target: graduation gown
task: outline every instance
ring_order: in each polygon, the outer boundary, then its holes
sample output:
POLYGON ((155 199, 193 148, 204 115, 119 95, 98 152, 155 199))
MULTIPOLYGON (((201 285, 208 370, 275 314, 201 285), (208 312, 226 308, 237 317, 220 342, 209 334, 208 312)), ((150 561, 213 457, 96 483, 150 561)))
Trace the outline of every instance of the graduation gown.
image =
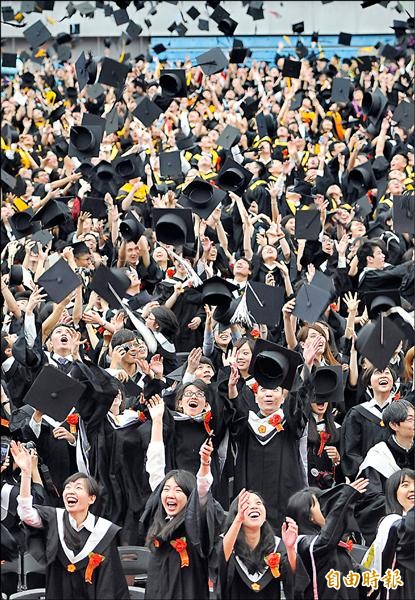
MULTIPOLYGON (((190 495, 185 510, 184 520, 173 533, 167 541, 156 539, 149 541, 151 555, 147 575, 145 598, 152 600, 207 600, 209 596, 209 578, 213 579, 216 564, 215 551, 215 543, 222 527, 224 516, 223 510, 209 492, 206 504, 201 508, 197 488, 190 495), (187 555, 189 559, 188 566, 181 566, 182 562, 179 554, 170 542, 185 538, 187 555)), ((147 532, 160 501, 161 486, 159 485, 150 497, 141 520, 142 525, 147 532)))
POLYGON ((222 538, 219 544, 219 571, 218 580, 219 580, 217 597, 221 600, 279 600, 281 596, 281 583, 283 583, 286 597, 290 597, 292 582, 292 573, 285 552, 285 548, 279 537, 275 537, 275 552, 280 553, 280 577, 275 577, 264 560, 264 570, 260 573, 250 574, 244 564, 241 558, 236 555, 233 551, 227 563, 223 552, 223 545, 222 538))
POLYGON ((382 575, 389 569, 399 569, 401 578, 404 585, 396 588, 387 590, 382 584, 380 600, 412 600, 415 596, 415 576, 414 557, 415 535, 415 510, 411 509, 402 519, 396 521, 391 527, 387 541, 382 554, 382 575))
POLYGON ((346 415, 342 424, 341 433, 341 464, 344 475, 354 479, 357 472, 366 455, 370 448, 379 442, 386 441, 390 434, 389 429, 383 425, 382 414, 379 410, 368 406, 370 402, 365 402, 351 408, 346 415))
POLYGON ((91 533, 84 528, 74 536, 80 541, 78 547, 71 550, 64 541, 64 529, 70 526, 66 509, 36 506, 45 528, 39 529, 29 527, 29 550, 36 560, 46 563, 46 599, 55 600, 59 598, 67 600, 125 600, 130 599, 125 577, 123 573, 116 543, 116 536, 120 528, 105 519, 95 517, 95 527, 91 533), (90 553, 100 554, 103 560, 93 571, 91 577, 91 584, 86 581, 90 553))
POLYGON ((338 545, 341 541, 347 527, 347 519, 349 512, 353 510, 353 505, 356 499, 358 492, 350 486, 344 486, 344 490, 327 516, 323 527, 318 535, 300 535, 297 542, 297 554, 300 558, 309 576, 309 582, 304 589, 298 590, 295 596, 310 600, 314 598, 313 585, 317 587, 317 596, 319 600, 353 600, 365 597, 369 588, 360 589, 345 586, 342 577, 347 575, 350 571, 358 571, 357 565, 353 562, 349 551, 345 548, 338 545), (326 574, 332 569, 340 572, 340 589, 328 588, 326 574))
POLYGON ((234 408, 233 420, 230 426, 231 436, 236 443, 237 449, 233 495, 236 496, 242 488, 260 490, 264 503, 267 507, 268 519, 273 528, 279 531, 285 518, 287 502, 290 496, 306 485, 305 475, 301 461, 299 447, 299 441, 305 425, 301 403, 299 394, 289 394, 282 408, 268 418, 247 410, 238 399, 231 401, 234 408), (271 417, 276 415, 280 416, 283 429, 279 431, 276 427, 269 423, 271 417))

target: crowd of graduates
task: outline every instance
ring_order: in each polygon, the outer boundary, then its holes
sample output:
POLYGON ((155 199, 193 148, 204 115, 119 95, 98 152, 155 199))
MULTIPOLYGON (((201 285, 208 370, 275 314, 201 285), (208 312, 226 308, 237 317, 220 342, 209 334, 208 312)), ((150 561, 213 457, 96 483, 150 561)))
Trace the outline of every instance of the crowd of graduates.
MULTIPOLYGON (((46 565, 46 598, 130 598, 117 546, 147 546, 151 552, 146 589, 148 599, 299 599, 414 599, 414 305, 414 57, 404 33, 413 23, 394 23, 407 42, 372 56, 326 59, 321 52, 246 64, 247 49, 235 44, 231 62, 216 48, 192 61, 171 65, 161 59, 163 48, 121 63, 111 58, 109 46, 102 57, 81 53, 77 61, 52 54, 26 58, 21 70, 1 79, 1 290, 4 303, 1 336, 1 494, 2 560, 10 561, 27 551, 46 565)), ((1 583, 8 594, 16 590, 6 574, 1 583)))

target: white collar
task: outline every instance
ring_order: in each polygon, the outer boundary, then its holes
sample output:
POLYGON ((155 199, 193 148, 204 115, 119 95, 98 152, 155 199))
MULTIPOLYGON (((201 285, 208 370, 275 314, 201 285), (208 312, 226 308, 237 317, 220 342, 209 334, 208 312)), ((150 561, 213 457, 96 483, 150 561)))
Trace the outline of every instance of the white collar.
POLYGON ((13 364, 15 360, 13 356, 11 356, 7 358, 2 364, 3 371, 6 373, 8 371, 9 371, 13 364))
POLYGON ((95 525, 95 518, 93 514, 88 512, 88 514, 85 520, 81 523, 79 527, 78 526, 75 519, 68 513, 69 521, 72 527, 78 532, 82 530, 84 528, 88 530, 88 531, 92 533, 94 529, 95 525))
MULTIPOLYGON (((63 516, 65 509, 60 508, 56 508, 56 514, 58 529, 59 540, 66 556, 71 563, 76 563, 81 561, 87 557, 96 547, 107 533, 112 524, 111 522, 100 517, 94 527, 92 532, 81 551, 76 556, 67 546, 64 539, 63 516)), ((87 519, 86 520, 83 525, 86 523, 87 519)))
POLYGON ((407 448, 403 446, 397 441, 396 436, 394 433, 392 436, 393 441, 398 445, 396 446, 398 446, 406 452, 410 452, 412 450, 413 446, 413 443, 412 446, 409 448, 407 448))
POLYGON ((73 356, 70 354, 64 357, 56 353, 52 353, 54 354, 51 354, 51 357, 54 361, 58 362, 63 359, 73 362, 73 356))

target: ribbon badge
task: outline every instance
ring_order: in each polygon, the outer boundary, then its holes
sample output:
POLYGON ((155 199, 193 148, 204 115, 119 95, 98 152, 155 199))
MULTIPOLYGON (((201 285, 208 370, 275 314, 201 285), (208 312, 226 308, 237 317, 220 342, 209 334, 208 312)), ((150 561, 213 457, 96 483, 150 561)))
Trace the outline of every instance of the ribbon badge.
POLYGON ((280 572, 279 568, 281 555, 280 554, 280 553, 273 552, 268 555, 264 558, 265 562, 268 566, 269 567, 274 578, 276 578, 280 577, 280 572))
POLYGON ((75 434, 77 433, 77 426, 79 422, 79 415, 75 413, 71 413, 73 414, 68 415, 66 421, 70 427, 70 433, 75 434))
POLYGON ((203 415, 203 423, 206 431, 208 435, 211 435, 212 431, 211 426, 210 428, 210 423, 212 419, 212 414, 210 410, 203 415))
POLYGON ((269 424, 276 428, 277 432, 283 431, 284 429, 283 425, 282 424, 282 419, 280 415, 276 414, 274 414, 268 421, 269 424))
POLYGON ((92 584, 92 578, 94 570, 106 559, 103 555, 96 553, 92 552, 88 555, 89 557, 89 561, 85 573, 85 582, 92 584))
POLYGON ((320 444, 319 449, 317 453, 318 456, 321 456, 324 450, 324 448, 327 442, 330 438, 331 437, 330 434, 324 431, 320 431, 319 433, 320 437, 320 444))
POLYGON ((170 541, 171 546, 178 552, 181 562, 181 568, 188 567, 189 565, 189 558, 187 550, 187 542, 185 537, 170 541))

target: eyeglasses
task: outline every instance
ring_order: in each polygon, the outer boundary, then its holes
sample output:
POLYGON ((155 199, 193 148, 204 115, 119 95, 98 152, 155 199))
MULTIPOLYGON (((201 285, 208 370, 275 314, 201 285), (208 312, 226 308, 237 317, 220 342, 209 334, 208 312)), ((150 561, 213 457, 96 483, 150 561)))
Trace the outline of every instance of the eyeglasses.
POLYGON ((194 397, 201 398, 205 398, 205 393, 201 391, 195 392, 189 391, 185 391, 183 394, 184 397, 189 398, 194 397))

